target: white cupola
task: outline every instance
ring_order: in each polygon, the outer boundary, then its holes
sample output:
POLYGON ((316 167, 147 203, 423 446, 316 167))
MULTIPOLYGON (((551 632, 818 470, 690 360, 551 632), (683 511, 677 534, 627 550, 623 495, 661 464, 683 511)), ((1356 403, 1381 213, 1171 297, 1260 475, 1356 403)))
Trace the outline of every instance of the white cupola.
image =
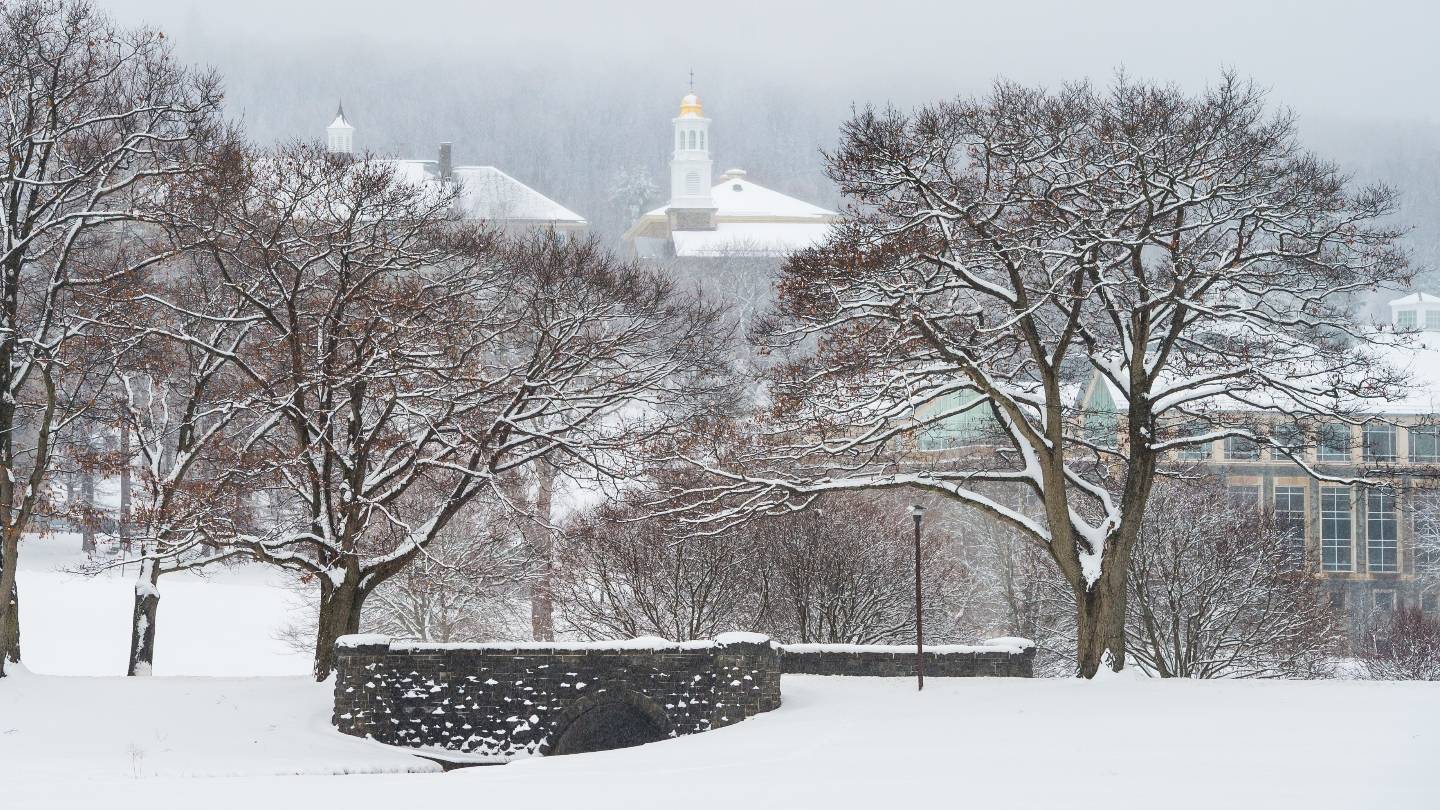
POLYGON ((1440 331, 1440 297, 1422 292, 1417 292, 1410 295, 1389 301, 1391 313, 1392 323, 1397 329, 1407 330, 1420 329, 1427 331, 1440 331))
POLYGON ((671 163, 671 194, 669 208, 672 230, 713 230, 715 205, 711 192, 712 182, 712 165, 708 132, 710 119, 704 117, 700 99, 692 91, 682 98, 678 117, 673 119, 674 147, 671 163))
POLYGON ((353 154, 353 138, 354 128, 345 117, 343 110, 343 103, 337 107, 337 112, 335 118, 327 128, 327 150, 332 154, 341 154, 348 155, 353 154))

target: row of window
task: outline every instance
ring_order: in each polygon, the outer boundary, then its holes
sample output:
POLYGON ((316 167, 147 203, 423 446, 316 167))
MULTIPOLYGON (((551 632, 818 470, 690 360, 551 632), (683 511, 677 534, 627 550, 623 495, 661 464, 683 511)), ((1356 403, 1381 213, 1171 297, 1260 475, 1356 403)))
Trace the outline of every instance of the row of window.
MULTIPOLYGON (((1365 424, 1361 431, 1362 459, 1367 462, 1395 462, 1400 460, 1397 426, 1389 423, 1374 422, 1365 424)), ((1350 425, 1322 425, 1313 436, 1316 462, 1353 462, 1352 435, 1350 425)), ((1440 425, 1407 428, 1408 444, 1407 460, 1416 463, 1440 463, 1440 425)), ((1222 441, 1222 458, 1227 461, 1253 461, 1261 458, 1260 446, 1250 438, 1233 436, 1222 441)), ((1276 427, 1273 438, 1278 445, 1294 449, 1298 454, 1307 446, 1305 438, 1294 425, 1276 427)), ((1209 444, 1197 444, 1180 449, 1176 456, 1182 460, 1199 461, 1212 459, 1212 450, 1209 444)), ((1278 451, 1271 451, 1277 458, 1283 455, 1278 451)))
MULTIPOLYGON (((1354 568, 1354 494, 1349 486, 1320 486, 1318 534, 1321 570, 1329 572, 1351 572, 1354 568)), ((1399 522, 1395 492, 1389 489, 1365 490, 1365 538, 1366 570, 1377 573, 1399 572, 1399 522)), ((1307 488, 1301 485, 1276 485, 1274 489, 1273 514, 1276 524, 1292 538, 1298 559, 1303 556, 1307 520, 1306 499, 1307 488)), ((1254 504, 1260 501, 1260 487, 1253 485, 1231 485, 1230 494, 1242 502, 1254 504)))

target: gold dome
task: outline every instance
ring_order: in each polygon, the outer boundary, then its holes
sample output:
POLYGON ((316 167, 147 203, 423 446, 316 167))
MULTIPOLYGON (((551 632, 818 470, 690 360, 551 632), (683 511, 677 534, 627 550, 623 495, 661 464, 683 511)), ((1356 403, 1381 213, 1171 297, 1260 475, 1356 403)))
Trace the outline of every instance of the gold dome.
POLYGON ((702 117, 702 105, 697 95, 692 92, 684 96, 681 101, 679 117, 702 117))

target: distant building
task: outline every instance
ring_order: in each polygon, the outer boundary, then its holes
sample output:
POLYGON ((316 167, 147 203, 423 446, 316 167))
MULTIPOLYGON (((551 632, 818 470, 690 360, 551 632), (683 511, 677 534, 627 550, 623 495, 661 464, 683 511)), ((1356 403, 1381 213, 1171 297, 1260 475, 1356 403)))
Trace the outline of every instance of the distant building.
MULTIPOLYGON (((1368 625, 1399 607, 1417 607, 1430 616, 1440 614, 1440 507, 1440 319, 1440 296, 1417 293, 1388 302, 1395 330, 1418 331, 1414 346, 1383 349, 1386 361, 1409 376, 1408 394, 1385 404, 1361 425, 1317 422, 1294 434, 1290 423, 1266 411, 1232 411, 1223 417, 1279 437, 1287 430, 1286 444, 1318 472, 1339 477, 1365 477, 1388 482, 1388 486, 1353 487, 1311 477, 1286 455, 1240 437, 1178 449, 1174 461, 1201 465, 1222 476, 1235 500, 1268 509, 1293 538, 1297 554, 1327 585, 1334 604, 1349 618, 1352 640, 1358 640, 1368 625)), ((1094 374, 1081 399, 1087 431, 1096 442, 1119 433, 1116 415, 1122 398, 1100 374, 1094 374)))
MULTIPOLYGON (((583 217, 493 166, 453 165, 451 143, 440 143, 436 160, 410 159, 381 159, 396 167, 398 176, 411 183, 420 184, 451 182, 460 184, 461 189, 457 205, 459 215, 464 219, 486 221, 507 229, 551 228, 559 232, 583 231, 587 224, 583 217)), ((354 130, 341 107, 327 129, 327 146, 330 152, 338 154, 354 154, 354 130)))
POLYGON ((678 116, 672 120, 674 146, 670 163, 670 198, 668 204, 643 214, 622 236, 629 253, 645 259, 748 257, 779 257, 823 242, 839 214, 749 181, 744 170, 730 169, 715 183, 712 177, 710 119, 705 117, 699 97, 692 92, 682 97, 678 116))

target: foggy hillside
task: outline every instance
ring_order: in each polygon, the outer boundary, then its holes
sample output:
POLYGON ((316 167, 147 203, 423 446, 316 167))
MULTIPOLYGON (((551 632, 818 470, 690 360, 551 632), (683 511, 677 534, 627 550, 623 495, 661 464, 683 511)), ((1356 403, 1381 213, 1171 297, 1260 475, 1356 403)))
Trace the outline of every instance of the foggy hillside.
POLYGON ((646 204, 664 202, 671 119, 691 68, 714 131, 715 171, 742 167, 758 182, 827 207, 841 204, 823 172, 821 150, 835 144, 839 124, 853 105, 893 103, 903 107, 950 95, 982 91, 997 76, 1051 84, 1088 77, 1104 83, 1116 69, 1199 87, 1229 66, 1271 88, 1272 100, 1297 111, 1308 147, 1343 164, 1361 180, 1390 183, 1403 191, 1402 221, 1414 229, 1408 241, 1418 265, 1440 267, 1440 117, 1431 86, 1437 60, 1403 5, 1374 3, 1361 14, 1343 4, 1234 4, 1250 27, 1183 16, 1170 19, 1129 15, 1149 5, 1111 2, 1089 15, 1058 4, 1042 14, 1014 10, 936 11, 925 3, 730 3, 727 14, 688 19, 663 3, 593 4, 542 2, 504 12, 443 0, 394 5, 370 1, 285 4, 270 0, 217 8, 185 0, 111 0, 121 18, 161 25, 171 32, 182 57, 213 65, 225 76, 231 108, 259 141, 320 137, 342 99, 359 148, 417 158, 433 158, 439 141, 453 141, 456 164, 494 164, 590 219, 593 231, 613 240, 631 223, 619 194, 623 176, 649 175, 657 191, 646 204), (1195 35, 1213 27, 1215 48, 1204 53, 1171 53, 1159 36, 1177 24, 1195 35), (902 36, 885 33, 895 21, 913 23, 902 36), (1381 84, 1364 77, 1388 74, 1381 84))

